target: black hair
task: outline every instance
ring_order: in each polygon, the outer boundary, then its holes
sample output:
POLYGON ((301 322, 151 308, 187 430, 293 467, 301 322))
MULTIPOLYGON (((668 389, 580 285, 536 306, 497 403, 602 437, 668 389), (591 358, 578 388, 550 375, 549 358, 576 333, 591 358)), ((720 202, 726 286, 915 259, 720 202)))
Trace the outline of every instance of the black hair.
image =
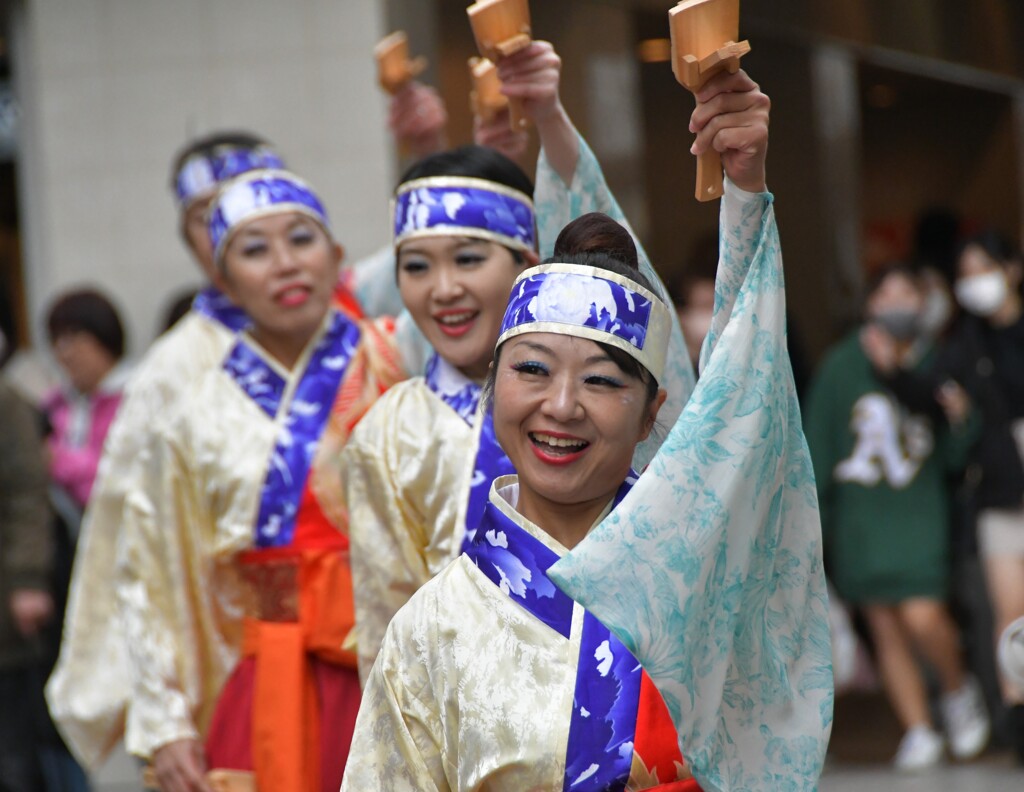
POLYGON ((865 299, 869 298, 880 289, 883 283, 892 276, 903 277, 920 289, 920 278, 918 270, 903 261, 895 260, 884 263, 866 279, 864 295, 865 299))
POLYGON ((124 355, 125 343, 125 333, 119 314, 109 299, 97 291, 90 289, 83 289, 66 293, 56 300, 49 311, 47 323, 49 339, 52 345, 62 335, 81 332, 88 333, 116 359, 120 359, 124 355))
POLYGON ((211 157, 219 148, 230 147, 252 149, 270 145, 268 141, 251 133, 243 131, 220 131, 192 140, 176 153, 173 161, 170 178, 172 190, 175 189, 179 172, 189 158, 197 156, 211 157))
POLYGON ((165 316, 160 329, 160 333, 165 333, 175 326, 177 322, 190 312, 193 303, 199 291, 193 287, 182 291, 173 297, 166 310, 165 316))
POLYGON ((592 212, 583 215, 566 225, 558 235, 554 248, 554 257, 560 257, 586 253, 600 253, 625 265, 633 272, 639 272, 639 258, 635 242, 625 227, 613 220, 606 214, 599 212, 592 212))
POLYGON ((454 176, 484 179, 516 190, 532 198, 535 186, 525 172, 513 161, 493 148, 470 144, 430 155, 420 160, 407 169, 400 179, 399 186, 407 182, 423 178, 442 176, 454 176))
POLYGON ((1001 267, 1005 269, 1009 264, 1019 261, 1019 252, 1014 247, 1008 237, 994 229, 987 229, 962 239, 957 249, 957 257, 958 261, 966 249, 973 246, 980 248, 984 253, 1001 267))

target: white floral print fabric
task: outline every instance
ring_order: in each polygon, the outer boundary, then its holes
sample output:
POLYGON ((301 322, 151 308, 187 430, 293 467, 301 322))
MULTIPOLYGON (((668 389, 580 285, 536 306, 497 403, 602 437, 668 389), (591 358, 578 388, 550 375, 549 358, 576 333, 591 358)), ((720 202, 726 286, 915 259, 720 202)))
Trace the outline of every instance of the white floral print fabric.
POLYGON ((766 790, 791 792, 816 789, 831 728, 833 693, 826 588, 822 565, 821 532, 813 472, 803 432, 786 345, 784 284, 781 254, 770 194, 748 194, 727 183, 722 210, 715 316, 702 355, 702 376, 693 394, 652 463, 623 502, 548 574, 572 597, 595 615, 633 652, 659 688, 675 720, 683 757, 706 792, 766 790))

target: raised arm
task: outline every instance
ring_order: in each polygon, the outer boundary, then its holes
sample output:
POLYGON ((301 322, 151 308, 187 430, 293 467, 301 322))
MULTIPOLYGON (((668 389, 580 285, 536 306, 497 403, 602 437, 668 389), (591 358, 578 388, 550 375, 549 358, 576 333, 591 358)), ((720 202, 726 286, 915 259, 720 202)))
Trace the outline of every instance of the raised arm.
POLYGON ((785 344, 785 296, 780 245, 769 193, 763 192, 768 105, 744 73, 715 77, 698 98, 698 110, 712 105, 703 124, 698 122, 696 152, 711 144, 722 153, 728 181, 721 228, 723 254, 718 275, 715 334, 704 350, 705 367, 691 399, 651 465, 618 508, 550 571, 561 587, 598 616, 633 651, 660 690, 676 723, 681 751, 704 790, 776 789, 780 778, 793 790, 816 790, 831 726, 832 688, 827 606, 815 485, 785 344))
MULTIPOLYGON (((588 212, 603 212, 627 228, 636 242, 641 271, 648 277, 663 300, 671 304, 668 292, 609 187, 596 157, 574 127, 559 98, 561 61, 550 42, 536 41, 521 52, 502 60, 499 70, 507 94, 524 98, 524 113, 536 124, 541 142, 541 153, 538 161, 534 201, 538 224, 539 252, 542 260, 553 254, 555 241, 562 228, 572 220, 588 212)), ((669 426, 677 419, 693 389, 695 378, 678 318, 673 311, 668 360, 663 385, 668 394, 660 415, 663 422, 669 426)), ((653 433, 638 447, 633 466, 640 470, 649 463, 663 440, 659 433, 653 433)))

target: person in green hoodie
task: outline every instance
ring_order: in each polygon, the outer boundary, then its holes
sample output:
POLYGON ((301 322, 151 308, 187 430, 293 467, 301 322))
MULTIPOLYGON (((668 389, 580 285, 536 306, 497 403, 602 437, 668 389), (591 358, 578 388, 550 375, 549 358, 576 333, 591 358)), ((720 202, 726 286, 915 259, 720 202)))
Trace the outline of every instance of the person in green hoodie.
POLYGON ((958 632, 946 606, 950 572, 950 502, 946 476, 962 468, 980 430, 980 419, 962 388, 952 381, 907 400, 907 388, 896 387, 901 379, 913 380, 915 370, 927 368, 934 353, 919 330, 924 299, 917 275, 899 263, 883 268, 868 285, 863 324, 834 346, 826 356, 812 384, 805 415, 805 428, 817 479, 827 564, 832 579, 844 601, 862 611, 872 640, 882 683, 905 733, 894 761, 898 769, 915 770, 941 761, 945 742, 931 720, 925 684, 915 656, 920 655, 933 666, 942 687, 941 709, 951 754, 961 760, 982 752, 989 735, 989 723, 976 681, 966 675, 960 653, 958 632), (895 390, 905 395, 903 402, 897 400, 895 390))

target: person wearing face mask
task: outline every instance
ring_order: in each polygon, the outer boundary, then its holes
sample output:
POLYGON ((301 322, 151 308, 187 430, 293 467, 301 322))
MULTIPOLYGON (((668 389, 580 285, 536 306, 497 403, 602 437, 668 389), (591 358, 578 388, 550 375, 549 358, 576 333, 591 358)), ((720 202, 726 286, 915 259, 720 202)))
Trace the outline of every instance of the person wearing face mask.
MULTIPOLYGON (((940 362, 941 368, 964 383, 984 419, 983 433, 973 453, 967 475, 968 502, 975 521, 978 549, 983 561, 994 616, 996 637, 1024 613, 1024 400, 1024 304, 1021 294, 1023 264, 1019 253, 999 234, 988 230, 966 240, 959 251, 954 292, 963 314, 951 331, 940 362)), ((1007 731, 1020 760, 1024 762, 1024 694, 1004 678, 1002 682, 1003 701, 1007 708, 1007 731)))
POLYGON ((943 724, 952 756, 969 759, 985 747, 990 728, 977 683, 966 675, 960 655, 958 632, 945 604, 949 588, 950 500, 946 488, 947 473, 962 468, 981 427, 961 387, 950 383, 932 397, 941 416, 910 409, 897 400, 887 382, 898 370, 929 366, 932 355, 919 340, 923 299, 915 272, 899 264, 888 266, 872 279, 867 291, 864 324, 829 352, 811 384, 804 424, 815 467, 830 576, 845 601, 863 611, 874 645, 882 683, 905 733, 894 760, 898 769, 917 770, 941 760, 944 742, 932 721, 924 681, 914 655, 919 652, 936 670, 941 684, 943 724))

